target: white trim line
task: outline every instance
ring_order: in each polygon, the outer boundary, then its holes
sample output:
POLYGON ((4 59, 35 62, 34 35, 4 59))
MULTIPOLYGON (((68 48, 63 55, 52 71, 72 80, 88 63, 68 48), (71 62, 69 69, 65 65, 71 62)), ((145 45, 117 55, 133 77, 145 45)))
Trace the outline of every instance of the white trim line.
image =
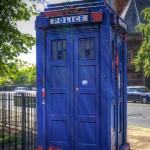
POLYGON ((137 8, 137 6, 135 0, 134 1, 135 7, 138 20, 139 24, 141 24, 141 23, 139 15, 137 8))
POLYGON ((132 0, 130 0, 124 8, 120 15, 120 17, 124 20, 128 11, 130 5, 132 0))

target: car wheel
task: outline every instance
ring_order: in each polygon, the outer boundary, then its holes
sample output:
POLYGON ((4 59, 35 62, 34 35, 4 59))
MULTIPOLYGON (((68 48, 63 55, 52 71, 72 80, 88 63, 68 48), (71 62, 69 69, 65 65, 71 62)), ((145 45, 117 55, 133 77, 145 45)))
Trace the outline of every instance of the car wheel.
POLYGON ((147 97, 143 97, 142 96, 141 101, 143 104, 147 104, 148 102, 148 98, 147 97))

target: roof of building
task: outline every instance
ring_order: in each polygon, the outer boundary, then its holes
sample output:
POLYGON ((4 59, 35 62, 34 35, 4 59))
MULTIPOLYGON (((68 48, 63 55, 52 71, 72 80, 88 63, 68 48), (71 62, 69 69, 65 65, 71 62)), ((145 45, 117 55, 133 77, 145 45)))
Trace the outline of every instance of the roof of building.
POLYGON ((149 7, 150 7, 150 0, 129 0, 128 4, 126 6, 122 12, 121 15, 120 15, 122 19, 125 19, 123 20, 127 23, 128 27, 128 32, 131 33, 135 32, 135 27, 140 24, 145 22, 143 18, 143 15, 141 15, 141 11, 146 8, 149 7))

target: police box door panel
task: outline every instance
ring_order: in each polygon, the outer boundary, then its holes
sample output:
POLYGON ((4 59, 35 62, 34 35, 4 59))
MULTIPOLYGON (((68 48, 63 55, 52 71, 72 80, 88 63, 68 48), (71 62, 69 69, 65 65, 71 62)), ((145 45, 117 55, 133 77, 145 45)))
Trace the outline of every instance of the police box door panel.
POLYGON ((123 85, 124 87, 123 80, 123 60, 124 54, 123 45, 123 41, 121 37, 116 35, 118 34, 114 32, 112 32, 112 69, 112 93, 113 97, 111 109, 111 125, 112 131, 111 136, 112 134, 111 140, 112 140, 111 144, 112 150, 114 146, 117 146, 119 148, 123 143, 123 113, 124 109, 123 100, 124 102, 123 95, 123 85))
POLYGON ((64 30, 52 32, 46 37, 46 101, 47 107, 46 114, 47 128, 46 126, 47 134, 47 148, 53 146, 62 150, 95 150, 100 149, 100 125, 99 121, 100 117, 100 111, 99 86, 99 32, 94 32, 84 33, 87 29, 84 29, 78 33, 76 28, 69 31, 64 31, 64 30))
POLYGON ((124 71, 123 67, 124 67, 123 63, 124 53, 123 44, 123 40, 120 36, 117 41, 118 45, 118 147, 120 147, 123 143, 123 128, 124 122, 123 118, 124 108, 124 94, 123 96, 124 91, 123 89, 124 85, 123 80, 124 82, 123 77, 123 73, 124 75, 123 69, 124 71))
POLYGON ((100 149, 100 121, 99 123, 100 117, 100 105, 99 92, 100 94, 99 85, 99 76, 100 78, 99 71, 99 32, 93 32, 85 33, 81 32, 79 33, 75 33, 74 36, 74 149, 77 150, 96 150, 100 149))
POLYGON ((71 100, 72 102, 71 93, 71 76, 70 78, 71 70, 70 68, 71 64, 70 59, 71 59, 70 55, 71 55, 70 31, 67 32, 63 31, 64 30, 52 32, 53 30, 46 36, 46 104, 47 108, 46 109, 46 120, 47 124, 46 128, 47 138, 47 148, 49 148, 53 146, 62 150, 70 150, 71 148, 71 142, 70 138, 71 134, 71 100))

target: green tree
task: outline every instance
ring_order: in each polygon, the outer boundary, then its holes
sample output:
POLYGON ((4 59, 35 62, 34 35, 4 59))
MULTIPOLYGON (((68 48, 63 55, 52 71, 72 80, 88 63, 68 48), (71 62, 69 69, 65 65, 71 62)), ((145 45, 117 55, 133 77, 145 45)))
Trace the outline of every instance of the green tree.
POLYGON ((16 59, 16 63, 12 63, 11 66, 11 67, 6 65, 5 70, 1 76, 0 81, 0 86, 5 85, 35 85, 36 83, 36 66, 34 65, 29 64, 26 62, 18 59, 17 61, 16 59))
POLYGON ((143 37, 143 41, 139 51, 136 57, 134 62, 135 62, 136 71, 138 71, 143 70, 146 77, 150 77, 150 8, 147 8, 142 11, 142 15, 144 16, 144 20, 146 20, 146 23, 141 24, 137 26, 137 31, 140 31, 142 33, 143 37))
POLYGON ((13 81, 13 84, 20 85, 35 85, 36 83, 36 69, 35 65, 31 65, 29 66, 25 66, 18 70, 18 72, 17 72, 15 77, 13 81))
POLYGON ((33 65, 27 68, 28 72, 27 77, 27 83, 30 85, 36 85, 36 67, 37 66, 33 65))
POLYGON ((34 6, 28 7, 26 3, 21 0, 13 0, 15 1, 9 0, 2 0, 0 3, 0 71, 0 77, 4 75, 6 71, 7 73, 10 71, 11 67, 15 67, 16 60, 17 60, 19 55, 22 53, 28 53, 28 52, 32 47, 35 43, 35 39, 32 35, 28 34, 21 33, 17 28, 17 22, 22 20, 27 21, 29 20, 31 16, 35 14, 34 11, 35 11, 34 6))

